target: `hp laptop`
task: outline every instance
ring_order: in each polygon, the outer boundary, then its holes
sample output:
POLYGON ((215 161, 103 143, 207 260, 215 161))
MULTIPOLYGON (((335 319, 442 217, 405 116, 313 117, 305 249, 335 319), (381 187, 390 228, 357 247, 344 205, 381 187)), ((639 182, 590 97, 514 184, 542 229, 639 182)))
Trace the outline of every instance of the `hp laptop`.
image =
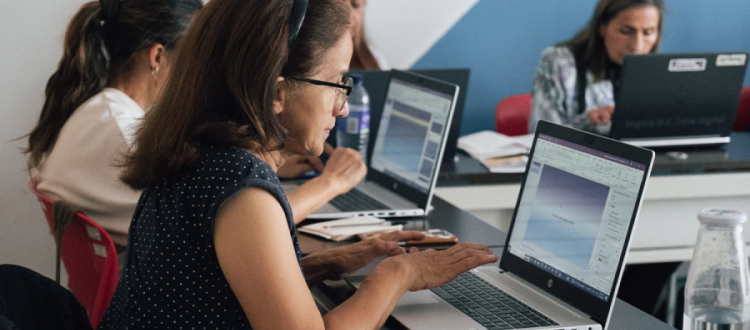
MULTIPOLYGON (((307 218, 313 219, 327 219, 369 215, 380 217, 406 217, 426 215, 431 201, 459 90, 458 86, 417 74, 393 70, 391 74, 377 133, 369 161, 367 178, 348 193, 337 197, 307 218)), ((293 185, 285 184, 284 189, 288 192, 294 189, 293 185)))
POLYGON ((661 147, 718 144, 729 143, 747 65, 747 53, 695 53, 691 54, 657 54, 625 56, 619 84, 615 89, 615 108, 610 135, 614 139, 645 147, 661 147))
MULTIPOLYGON (((499 265, 475 268, 443 286, 435 289, 406 293, 391 314, 409 329, 553 329, 557 330, 606 329, 614 304, 630 241, 654 158, 652 151, 540 120, 504 250, 499 265)), ((355 286, 361 285, 364 276, 347 278, 355 286)))
MULTIPOLYGON (((463 116, 463 110, 467 95, 470 75, 470 69, 466 68, 448 68, 444 69, 418 69, 406 71, 419 74, 450 83, 455 84, 459 87, 459 93, 452 118, 444 152, 443 157, 442 165, 450 164, 454 162, 457 149, 457 140, 461 130, 461 120, 463 116)), ((371 113, 370 132, 377 132, 382 112, 388 86, 391 71, 369 70, 363 71, 351 71, 363 75, 363 83, 370 97, 370 107, 371 113)), ((335 134, 331 134, 327 142, 335 146, 335 134)), ((371 139, 367 154, 371 154, 374 144, 373 138, 371 139)))

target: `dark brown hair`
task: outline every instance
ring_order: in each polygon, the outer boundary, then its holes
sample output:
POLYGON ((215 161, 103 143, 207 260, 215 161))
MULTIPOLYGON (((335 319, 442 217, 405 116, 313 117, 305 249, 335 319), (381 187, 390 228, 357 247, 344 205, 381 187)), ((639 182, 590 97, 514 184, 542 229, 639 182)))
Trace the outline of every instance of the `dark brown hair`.
POLYGON ((294 0, 211 0, 198 15, 183 40, 171 70, 171 76, 154 108, 146 115, 136 138, 134 152, 127 158, 122 180, 135 189, 145 189, 160 178, 176 174, 192 164, 198 156, 198 148, 201 143, 214 143, 248 149, 258 152, 282 149, 287 133, 272 109, 277 77, 281 76, 296 77, 307 77, 315 74, 324 61, 327 50, 334 47, 348 29, 349 21, 348 5, 342 0, 310 0, 305 19, 295 41, 289 50, 289 17, 294 0))
POLYGON ((69 23, 64 40, 64 52, 57 69, 48 80, 45 91, 45 100, 39 120, 35 128, 28 134, 29 146, 25 152, 30 154, 29 167, 38 167, 46 153, 52 150, 62 127, 75 110, 87 100, 102 90, 111 78, 129 72, 134 53, 160 42, 168 49, 173 48, 188 25, 193 14, 203 6, 200 0, 108 0, 103 2, 107 7, 103 11, 99 1, 88 2, 82 6, 69 23))
POLYGON ((604 80, 607 75, 611 64, 605 46, 603 38, 599 32, 600 27, 607 24, 620 13, 627 10, 638 7, 653 6, 659 10, 659 21, 658 30, 659 38, 651 51, 652 53, 657 51, 660 43, 663 23, 664 4, 662 0, 600 0, 597 5, 593 15, 586 27, 582 30, 573 38, 560 44, 569 48, 573 54, 576 60, 576 64, 579 69, 587 69, 591 71, 596 81, 604 80))
POLYGON ((363 25, 359 38, 360 42, 353 45, 353 53, 352 58, 350 62, 350 69, 357 70, 377 70, 381 69, 380 65, 371 50, 366 40, 366 36, 363 25))

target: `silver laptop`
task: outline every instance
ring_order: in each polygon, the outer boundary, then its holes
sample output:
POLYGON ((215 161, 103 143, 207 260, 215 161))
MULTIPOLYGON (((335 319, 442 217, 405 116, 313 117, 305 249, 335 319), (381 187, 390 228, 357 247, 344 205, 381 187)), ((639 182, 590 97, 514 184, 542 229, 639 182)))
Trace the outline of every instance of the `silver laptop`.
POLYGON ((657 54, 625 56, 620 79, 615 91, 615 111, 613 116, 610 137, 632 144, 645 147, 665 147, 722 144, 730 142, 730 135, 734 122, 747 66, 747 52, 728 52, 724 53, 657 54))
MULTIPOLYGON (((606 329, 615 300, 630 241, 654 158, 651 151, 573 129, 541 121, 537 131, 500 265, 475 268, 440 288, 408 293, 399 301, 392 315, 409 329, 556 329, 606 329)), ((347 278, 355 287, 361 285, 364 276, 347 278)))
MULTIPOLYGON (((417 74, 394 70, 390 78, 383 110, 368 169, 367 178, 348 193, 337 197, 307 217, 314 219, 327 219, 359 216, 400 217, 423 216, 427 214, 436 182, 459 90, 458 86, 417 74)), ((300 183, 282 183, 287 193, 293 190, 300 183)))

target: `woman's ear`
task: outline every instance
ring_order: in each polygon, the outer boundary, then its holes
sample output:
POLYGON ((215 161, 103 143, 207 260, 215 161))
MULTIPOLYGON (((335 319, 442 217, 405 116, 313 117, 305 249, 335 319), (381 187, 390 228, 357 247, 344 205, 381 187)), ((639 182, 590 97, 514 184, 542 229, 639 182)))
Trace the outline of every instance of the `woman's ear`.
POLYGON ((166 48, 161 43, 157 43, 150 47, 148 52, 149 60, 149 64, 152 71, 158 71, 161 66, 167 66, 166 52, 166 48))
POLYGON ((287 83, 284 77, 279 76, 276 81, 274 89, 273 110, 273 114, 277 115, 283 112, 285 104, 287 94, 286 93, 286 87, 287 83))

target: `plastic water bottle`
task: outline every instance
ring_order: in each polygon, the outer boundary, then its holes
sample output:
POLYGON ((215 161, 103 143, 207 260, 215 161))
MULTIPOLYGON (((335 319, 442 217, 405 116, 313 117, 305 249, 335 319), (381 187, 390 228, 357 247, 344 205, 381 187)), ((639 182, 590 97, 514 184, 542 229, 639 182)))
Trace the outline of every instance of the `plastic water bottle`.
POLYGON ((748 274, 747 261, 744 251, 743 226, 747 219, 747 214, 737 211, 710 209, 699 211, 700 229, 685 288, 685 313, 683 323, 683 330, 716 329, 725 329, 729 330, 750 329, 750 278, 748 274))
POLYGON ((353 80, 353 88, 351 93, 348 98, 349 113, 347 117, 343 118, 337 118, 337 134, 336 132, 337 144, 340 147, 346 147, 354 149, 361 153, 365 162, 367 162, 367 149, 369 136, 370 112, 370 104, 369 96, 363 85, 363 79, 361 74, 350 74, 353 80))

